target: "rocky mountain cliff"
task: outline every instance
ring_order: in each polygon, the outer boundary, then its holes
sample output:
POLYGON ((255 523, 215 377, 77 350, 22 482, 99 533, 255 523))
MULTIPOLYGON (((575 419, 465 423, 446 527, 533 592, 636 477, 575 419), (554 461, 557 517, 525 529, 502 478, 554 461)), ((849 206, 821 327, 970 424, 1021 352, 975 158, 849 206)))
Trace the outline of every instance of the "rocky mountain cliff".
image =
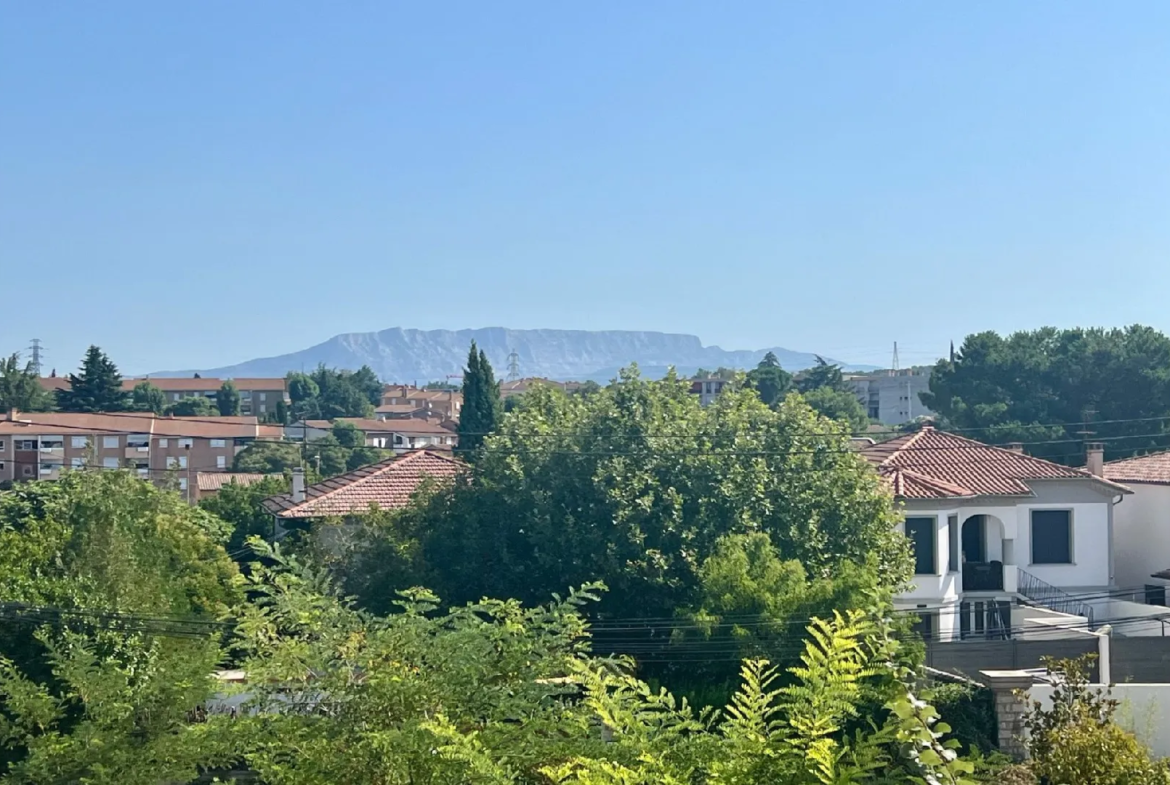
POLYGON ((271 377, 302 369, 309 370, 322 363, 330 367, 354 369, 367 364, 385 381, 425 383, 461 373, 472 339, 485 351, 499 378, 506 376, 509 353, 517 352, 521 376, 579 380, 592 379, 603 384, 616 375, 618 369, 636 361, 646 376, 659 377, 672 365, 682 374, 690 374, 699 368, 735 367, 748 368, 755 366, 768 350, 774 352, 787 370, 799 370, 815 364, 815 355, 781 348, 727 351, 715 346, 703 346, 699 338, 691 335, 630 331, 590 331, 543 329, 517 330, 494 327, 458 330, 423 330, 392 328, 378 332, 341 334, 310 348, 279 356, 255 359, 220 368, 157 372, 156 376, 189 375, 196 372, 209 377, 271 377))

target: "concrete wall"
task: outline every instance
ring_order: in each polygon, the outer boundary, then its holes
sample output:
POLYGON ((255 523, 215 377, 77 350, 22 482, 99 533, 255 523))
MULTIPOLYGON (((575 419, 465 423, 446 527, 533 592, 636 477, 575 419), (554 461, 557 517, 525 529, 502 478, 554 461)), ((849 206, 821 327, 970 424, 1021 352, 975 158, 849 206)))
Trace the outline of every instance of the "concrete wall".
POLYGON ((1135 492, 1117 505, 1114 513, 1115 580, 1119 587, 1132 588, 1151 584, 1166 585, 1167 582, 1150 578, 1152 573, 1170 568, 1170 486, 1132 483, 1126 483, 1135 492))
POLYGON ((987 641, 974 640, 943 643, 929 643, 926 647, 926 666, 961 675, 981 681, 980 670, 1014 670, 1042 668, 1042 658, 1049 656, 1066 659, 1070 659, 1099 651, 1096 636, 1082 635, 1077 637, 1058 640, 1025 640, 987 641))
MULTIPOLYGON (((1170 684, 1153 684, 1132 683, 1112 685, 1112 698, 1122 701, 1116 717, 1121 726, 1133 732, 1144 743, 1149 746, 1156 757, 1170 757, 1170 684)), ((1054 687, 1047 685, 1035 685, 1029 691, 1029 696, 1041 703, 1044 708, 1051 708, 1054 687)))
POLYGON ((1170 608, 1158 605, 1152 605, 1121 599, 1111 598, 1087 601, 1094 609, 1094 619, 1097 625, 1112 624, 1115 637, 1170 637, 1170 608))

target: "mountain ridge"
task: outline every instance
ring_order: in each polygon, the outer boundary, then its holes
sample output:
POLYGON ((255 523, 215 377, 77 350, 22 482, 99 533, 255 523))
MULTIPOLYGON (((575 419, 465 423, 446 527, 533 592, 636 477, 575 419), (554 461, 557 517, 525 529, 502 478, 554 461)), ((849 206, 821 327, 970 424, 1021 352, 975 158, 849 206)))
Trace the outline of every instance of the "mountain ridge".
MULTIPOLYGON (((660 377, 669 365, 688 376, 700 367, 712 370, 718 367, 751 368, 769 351, 776 354, 784 368, 794 371, 815 365, 817 355, 776 346, 755 350, 725 350, 718 346, 704 346, 697 335, 651 331, 527 329, 523 330, 495 327, 454 330, 423 330, 393 327, 375 332, 338 334, 323 342, 299 351, 212 368, 154 372, 153 376, 168 377, 198 374, 210 377, 259 377, 282 376, 291 371, 311 370, 319 364, 348 370, 368 364, 382 379, 392 382, 432 382, 461 373, 472 339, 484 351, 501 379, 507 374, 509 353, 516 351, 521 376, 584 380, 591 379, 603 383, 616 376, 617 369, 636 362, 647 376, 660 377)), ((842 363, 845 368, 868 371, 872 367, 842 363)))

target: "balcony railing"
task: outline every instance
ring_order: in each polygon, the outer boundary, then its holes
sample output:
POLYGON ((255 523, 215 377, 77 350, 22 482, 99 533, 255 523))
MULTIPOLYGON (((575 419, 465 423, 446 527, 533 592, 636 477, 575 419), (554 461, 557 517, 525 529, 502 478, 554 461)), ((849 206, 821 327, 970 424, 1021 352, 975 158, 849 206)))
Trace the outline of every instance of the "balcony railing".
POLYGON ((1004 573, 1003 564, 997 560, 990 562, 965 562, 962 566, 962 590, 966 592, 977 591, 1004 591, 1004 573))
POLYGON ((1019 570, 1019 593, 1035 604, 1062 613, 1086 618, 1090 630, 1095 629, 1094 614, 1092 606, 1061 589, 1023 570, 1019 570))

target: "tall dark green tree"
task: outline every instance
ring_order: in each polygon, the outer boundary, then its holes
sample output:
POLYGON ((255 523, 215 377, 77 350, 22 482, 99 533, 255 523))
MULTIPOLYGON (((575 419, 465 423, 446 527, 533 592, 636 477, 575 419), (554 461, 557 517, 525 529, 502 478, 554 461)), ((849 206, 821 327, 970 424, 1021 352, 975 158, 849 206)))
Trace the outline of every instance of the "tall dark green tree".
POLYGON ((159 415, 163 414, 167 405, 165 393, 159 388, 148 381, 142 381, 135 386, 131 394, 131 408, 136 411, 149 412, 159 415))
POLYGON ((745 386, 756 391, 762 401, 769 406, 773 406, 783 399, 792 388, 792 376, 782 368, 778 359, 774 353, 768 352, 756 368, 747 374, 745 386))
POLYGON ((216 395, 216 406, 221 416, 238 416, 240 413, 240 396, 239 392, 231 380, 226 380, 222 384, 216 395))
POLYGON ((15 353, 0 362, 0 413, 13 409, 32 412, 43 411, 50 409, 53 401, 52 397, 41 385, 31 363, 21 365, 19 354, 15 353))
POLYGON ((98 346, 89 346, 79 374, 68 374, 69 388, 58 390, 56 395, 58 408, 68 412, 106 412, 127 410, 131 398, 122 388, 122 378, 116 366, 98 346))
POLYGON ((501 403, 499 385, 494 376, 494 372, 484 353, 472 341, 467 364, 464 374, 463 392, 464 400, 460 415, 458 451, 467 459, 474 460, 487 435, 495 430, 502 416, 503 408, 501 403))
POLYGON ((199 395, 186 397, 167 406, 165 410, 166 414, 177 416, 198 417, 211 417, 218 416, 219 412, 213 403, 206 397, 199 395))

